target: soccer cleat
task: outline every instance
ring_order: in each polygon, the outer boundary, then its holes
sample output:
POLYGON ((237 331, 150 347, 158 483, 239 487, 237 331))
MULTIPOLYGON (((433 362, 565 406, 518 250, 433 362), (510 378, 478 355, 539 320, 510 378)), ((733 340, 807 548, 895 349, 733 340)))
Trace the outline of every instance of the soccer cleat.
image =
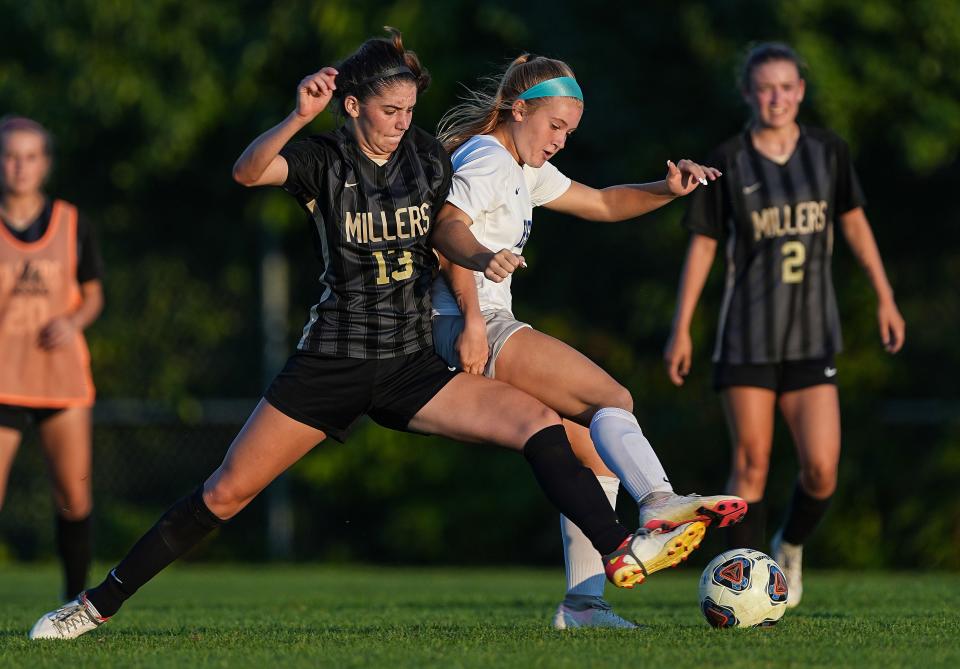
POLYGON ((42 616, 35 624, 29 634, 29 639, 73 639, 98 627, 109 619, 101 616, 83 591, 78 598, 67 603, 57 609, 42 616))
POLYGON ((802 558, 803 546, 791 544, 782 540, 782 530, 778 530, 771 541, 771 556, 780 567, 786 577, 788 593, 786 607, 791 608, 795 607, 800 603, 803 591, 802 578, 802 558))
POLYGON ((639 509, 639 527, 649 529, 670 530, 683 523, 694 521, 701 521, 707 525, 716 523, 716 527, 726 527, 742 520, 747 512, 748 505, 742 498, 731 495, 702 496, 694 494, 683 496, 672 493, 658 494, 652 501, 642 503, 639 509))
POLYGON ((564 602, 559 605, 553 620, 553 627, 558 630, 582 628, 609 628, 632 629, 637 628, 637 625, 617 615, 605 601, 601 600, 595 605, 589 606, 581 610, 577 610, 569 606, 564 602))
POLYGON ((690 552, 699 547, 705 533, 706 526, 701 520, 680 525, 671 530, 650 529, 642 528, 626 539, 616 551, 603 557, 604 568, 608 580, 618 587, 631 589, 637 584, 643 583, 647 576, 663 569, 677 566, 688 557, 690 552))

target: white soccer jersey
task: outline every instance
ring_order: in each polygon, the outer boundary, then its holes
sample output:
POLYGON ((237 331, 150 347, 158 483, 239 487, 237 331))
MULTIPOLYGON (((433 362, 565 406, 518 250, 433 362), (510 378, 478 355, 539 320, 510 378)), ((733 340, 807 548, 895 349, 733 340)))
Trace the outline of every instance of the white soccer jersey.
MULTIPOLYGON (((572 181, 547 161, 539 168, 519 165, 507 149, 491 135, 473 136, 451 155, 454 174, 447 201, 464 211, 474 221, 470 229, 480 243, 495 252, 505 248, 519 254, 530 237, 533 207, 544 205, 561 196, 570 186, 572 181)), ((474 272, 481 311, 503 310, 512 311, 511 277, 498 284, 485 278, 482 272, 474 272)), ((432 285, 433 315, 460 315, 459 307, 444 278, 440 275, 432 285)))

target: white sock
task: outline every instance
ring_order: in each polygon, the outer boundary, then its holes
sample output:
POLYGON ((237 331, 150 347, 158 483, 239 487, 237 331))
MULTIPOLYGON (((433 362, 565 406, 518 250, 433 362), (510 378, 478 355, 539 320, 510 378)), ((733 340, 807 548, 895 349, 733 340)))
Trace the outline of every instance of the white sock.
MULTIPOLYGON (((582 595, 602 597, 606 581, 601 556, 580 529, 562 514, 559 522, 563 542, 568 595, 582 595)), ((610 504, 615 510, 620 481, 614 477, 597 476, 598 480, 605 493, 610 504)))
POLYGON ((597 451, 608 468, 616 474, 628 492, 638 504, 648 495, 653 492, 672 492, 673 488, 654 450, 643 434, 634 415, 620 408, 602 408, 594 416, 591 422, 590 433, 597 451))

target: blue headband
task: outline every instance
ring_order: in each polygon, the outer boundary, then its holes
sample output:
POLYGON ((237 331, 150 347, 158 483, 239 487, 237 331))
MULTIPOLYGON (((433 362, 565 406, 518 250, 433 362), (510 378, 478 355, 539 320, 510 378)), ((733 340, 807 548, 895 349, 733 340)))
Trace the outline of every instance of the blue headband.
POLYGON ((531 87, 519 95, 517 99, 524 100, 546 97, 573 97, 583 102, 583 94, 577 82, 573 77, 564 76, 546 80, 531 87))

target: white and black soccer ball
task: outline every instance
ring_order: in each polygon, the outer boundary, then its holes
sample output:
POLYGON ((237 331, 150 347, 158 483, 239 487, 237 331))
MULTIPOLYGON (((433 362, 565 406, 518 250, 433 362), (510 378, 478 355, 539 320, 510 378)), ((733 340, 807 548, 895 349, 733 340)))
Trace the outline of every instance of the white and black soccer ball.
POLYGON ((779 565, 765 553, 755 550, 743 548, 727 551, 717 556, 707 565, 700 578, 699 593, 701 611, 709 624, 716 628, 769 626, 776 624, 784 615, 788 594, 786 579, 779 565))

